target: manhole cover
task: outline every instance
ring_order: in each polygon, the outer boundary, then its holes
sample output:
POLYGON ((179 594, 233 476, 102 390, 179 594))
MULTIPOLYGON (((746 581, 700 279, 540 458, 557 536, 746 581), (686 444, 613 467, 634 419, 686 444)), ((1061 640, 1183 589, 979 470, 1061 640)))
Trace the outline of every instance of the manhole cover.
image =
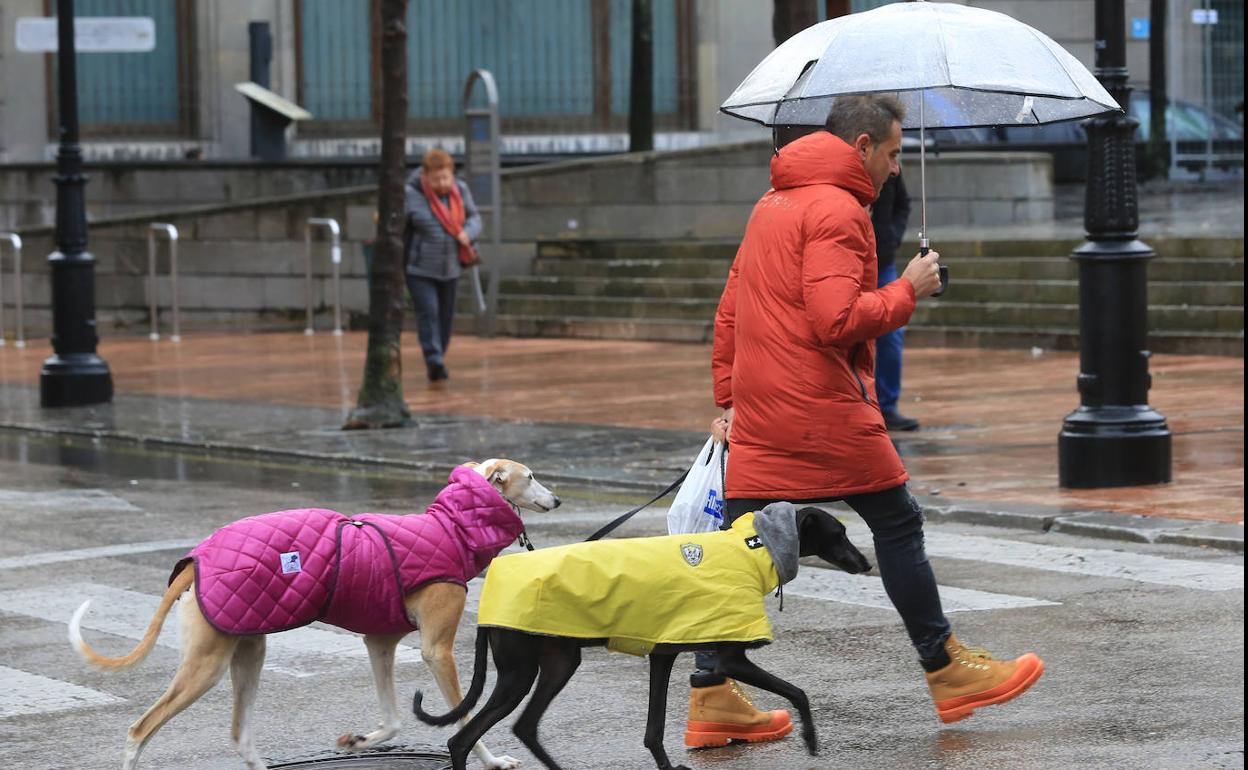
POLYGON ((397 746, 357 753, 335 752, 323 752, 269 761, 270 770, 294 769, 305 770, 393 770, 450 770, 450 760, 447 752, 428 749, 397 746))

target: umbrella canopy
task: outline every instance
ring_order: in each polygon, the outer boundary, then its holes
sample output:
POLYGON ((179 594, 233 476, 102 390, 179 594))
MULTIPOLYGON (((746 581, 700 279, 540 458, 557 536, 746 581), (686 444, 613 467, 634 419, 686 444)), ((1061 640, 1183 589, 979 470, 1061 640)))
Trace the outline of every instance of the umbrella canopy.
POLYGON ((766 125, 822 125, 836 96, 878 92, 896 93, 908 110, 904 128, 959 128, 995 125, 1035 125, 1077 119, 1120 109, 1119 105, 1079 61, 1041 32, 1006 15, 974 7, 921 0, 893 4, 819 23, 793 36, 765 58, 721 106, 722 112, 766 125))

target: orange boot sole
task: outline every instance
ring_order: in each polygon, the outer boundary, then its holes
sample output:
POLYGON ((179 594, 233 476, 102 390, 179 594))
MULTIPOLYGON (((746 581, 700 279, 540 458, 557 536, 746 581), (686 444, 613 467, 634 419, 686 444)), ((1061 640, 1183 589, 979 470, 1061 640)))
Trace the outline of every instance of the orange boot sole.
POLYGON ((976 709, 1009 701, 1020 695, 1032 686, 1044 672, 1044 662, 1031 652, 1019 657, 1019 665, 1013 676, 994 688, 977 694, 948 699, 936 704, 938 716, 946 724, 956 722, 971 716, 976 709))
POLYGON ((692 748, 706 748, 727 746, 734 741, 754 743, 773 741, 784 737, 791 733, 793 726, 787 710, 775 710, 769 723, 755 726, 727 723, 688 721, 685 742, 686 746, 692 748))

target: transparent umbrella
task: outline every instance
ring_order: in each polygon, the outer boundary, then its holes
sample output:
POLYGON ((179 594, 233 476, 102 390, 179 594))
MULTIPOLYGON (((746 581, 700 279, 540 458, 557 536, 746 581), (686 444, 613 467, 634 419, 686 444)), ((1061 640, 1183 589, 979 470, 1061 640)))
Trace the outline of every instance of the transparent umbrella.
POLYGON ((1078 119, 1120 109, 1119 105, 1081 63, 1043 33, 1004 14, 958 4, 912 0, 833 19, 805 29, 776 48, 742 82, 719 108, 727 114, 766 125, 822 126, 837 96, 882 92, 895 94, 907 108, 904 129, 919 129, 922 211, 920 245, 927 246, 925 171, 926 129, 1036 125, 1078 119))

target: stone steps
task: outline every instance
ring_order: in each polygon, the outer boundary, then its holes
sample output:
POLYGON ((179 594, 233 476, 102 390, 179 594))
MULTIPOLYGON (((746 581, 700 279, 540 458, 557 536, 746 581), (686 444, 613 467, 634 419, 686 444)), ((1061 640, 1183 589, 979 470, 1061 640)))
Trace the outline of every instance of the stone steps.
MULTIPOLYGON (((506 278, 501 285, 496 332, 511 335, 694 341, 710 341, 717 302, 738 244, 730 241, 554 241, 539 243, 532 275, 506 278)), ((953 275, 953 287, 945 298, 920 303, 908 331, 913 344, 1060 349, 1078 349, 1078 264, 1067 255, 1078 242, 1022 241, 991 244, 975 242, 943 244, 942 251, 972 255, 948 259, 953 275)), ((1157 351, 1243 355, 1243 242, 1230 239, 1174 239, 1154 246, 1161 255, 1148 263, 1150 347, 1157 351)))

